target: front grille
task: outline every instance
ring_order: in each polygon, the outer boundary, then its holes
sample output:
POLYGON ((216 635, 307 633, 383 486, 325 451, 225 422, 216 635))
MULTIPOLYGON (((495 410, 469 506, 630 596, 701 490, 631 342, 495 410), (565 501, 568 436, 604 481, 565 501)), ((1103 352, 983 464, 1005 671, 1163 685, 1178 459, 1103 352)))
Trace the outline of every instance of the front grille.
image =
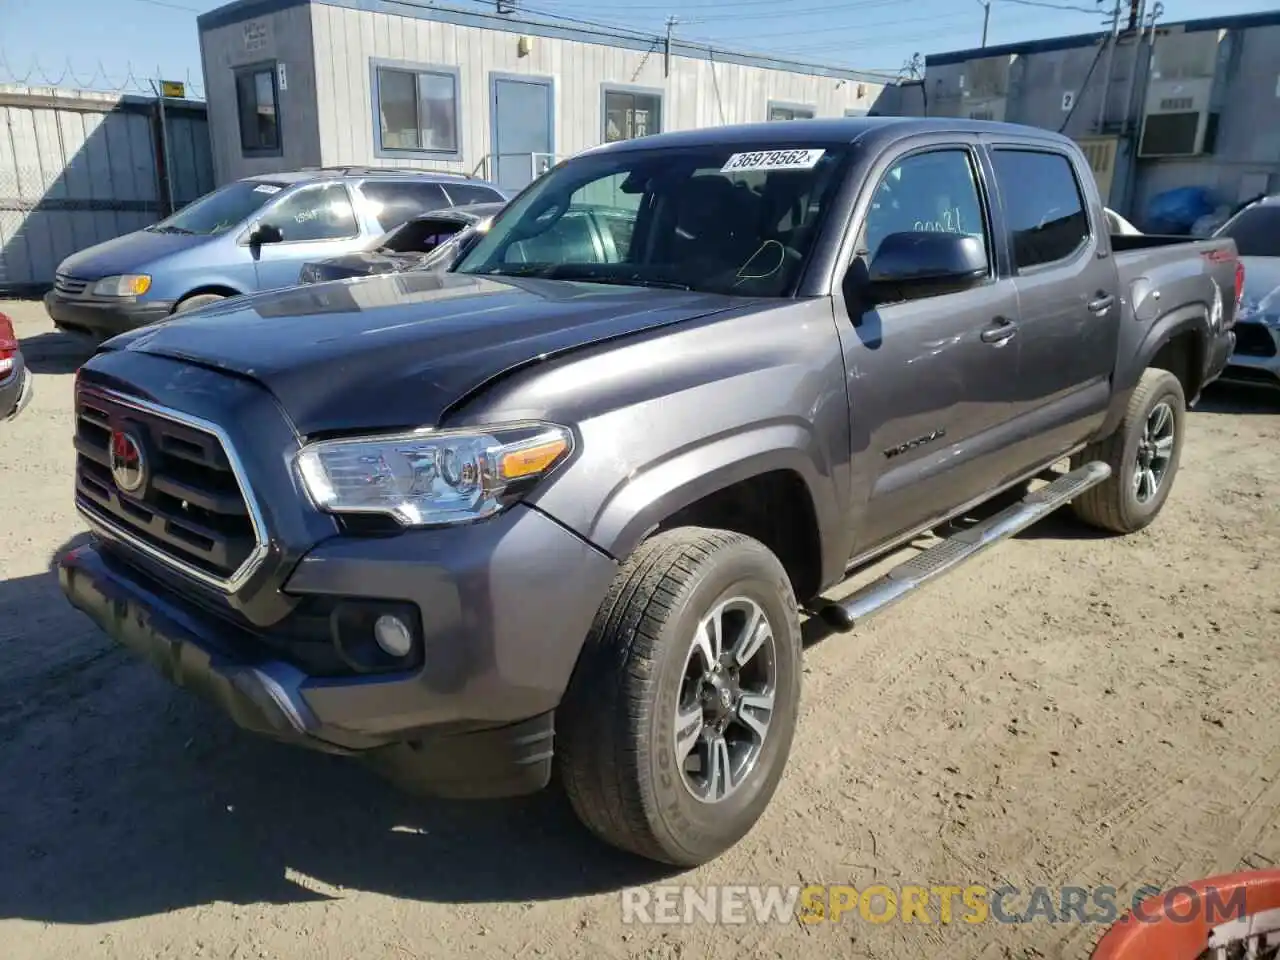
POLYGON ((90 282, 83 280, 77 279, 64 274, 55 274, 54 289, 60 295, 71 298, 83 296, 90 282))
POLYGON ((198 425, 198 420, 121 395, 79 387, 76 398, 75 447, 77 453, 76 486, 78 503, 91 517, 105 523, 152 557, 223 590, 233 590, 255 568, 266 545, 254 523, 255 516, 216 428, 198 425), (132 494, 123 491, 112 473, 112 442, 117 430, 131 437, 142 449, 142 486, 132 494))
POLYGON ((1274 336, 1270 330, 1261 324, 1245 322, 1235 324, 1234 330, 1236 335, 1235 355, 1265 358, 1275 356, 1277 352, 1277 347, 1274 336))

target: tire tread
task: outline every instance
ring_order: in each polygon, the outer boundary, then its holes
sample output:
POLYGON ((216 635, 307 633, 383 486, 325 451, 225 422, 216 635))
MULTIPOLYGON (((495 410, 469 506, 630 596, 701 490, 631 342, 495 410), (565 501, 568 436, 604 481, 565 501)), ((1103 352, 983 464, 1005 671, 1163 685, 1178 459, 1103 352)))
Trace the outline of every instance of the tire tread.
POLYGON ((561 709, 566 722, 557 735, 562 784, 573 808, 583 823, 603 841, 643 857, 669 863, 684 863, 654 837, 644 788, 649 775, 643 752, 649 746, 646 741, 664 627, 713 553, 754 540, 733 532, 686 526, 658 534, 645 542, 622 564, 597 613, 561 709))

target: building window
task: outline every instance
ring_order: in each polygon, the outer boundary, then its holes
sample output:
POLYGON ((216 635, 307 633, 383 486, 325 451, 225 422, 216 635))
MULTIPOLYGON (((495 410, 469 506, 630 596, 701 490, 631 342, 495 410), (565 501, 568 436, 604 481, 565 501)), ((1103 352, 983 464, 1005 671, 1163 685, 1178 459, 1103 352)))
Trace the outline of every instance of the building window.
POLYGON ((815 115, 814 109, 809 106, 774 102, 770 102, 768 109, 768 121, 780 121, 802 119, 812 119, 815 115))
POLYGON ((276 76, 276 64, 272 61, 239 68, 235 72, 236 92, 242 152, 243 156, 261 156, 280 155, 281 143, 279 121, 279 93, 276 76))
POLYGON ((411 156, 456 158, 460 156, 459 103, 459 74, 456 68, 417 65, 371 60, 373 98, 375 154, 381 157, 411 156))
POLYGON ((632 139, 662 132, 662 94, 657 91, 647 91, 605 88, 603 95, 603 142, 612 142, 632 139))

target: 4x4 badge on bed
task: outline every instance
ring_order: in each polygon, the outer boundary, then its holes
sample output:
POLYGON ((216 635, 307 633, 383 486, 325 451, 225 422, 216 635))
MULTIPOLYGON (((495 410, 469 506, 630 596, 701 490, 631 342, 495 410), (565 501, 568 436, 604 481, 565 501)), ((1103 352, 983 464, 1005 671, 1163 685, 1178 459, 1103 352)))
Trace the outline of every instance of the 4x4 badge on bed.
POLYGON ((146 479, 146 461, 141 442, 129 432, 122 430, 116 430, 112 432, 110 443, 110 466, 112 477, 117 487, 124 493, 135 493, 143 487, 146 479))

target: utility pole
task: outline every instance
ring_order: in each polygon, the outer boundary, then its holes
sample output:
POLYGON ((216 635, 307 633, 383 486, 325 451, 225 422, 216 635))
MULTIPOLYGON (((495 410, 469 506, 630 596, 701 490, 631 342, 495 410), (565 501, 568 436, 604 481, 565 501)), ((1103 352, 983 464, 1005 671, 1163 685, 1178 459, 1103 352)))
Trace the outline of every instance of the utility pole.
POLYGON ((1133 39, 1134 53, 1124 99, 1124 113, 1121 123, 1121 137, 1127 136, 1132 116, 1136 109, 1133 103, 1133 96, 1140 67, 1144 33, 1146 0, 1131 0, 1130 9, 1130 23, 1129 32, 1133 39))
POLYGON ((1110 34, 1104 38, 1103 42, 1106 46, 1104 68, 1102 79, 1102 86, 1096 126, 1096 131, 1100 133, 1104 124, 1112 78, 1112 60, 1118 35, 1121 11, 1121 0, 1115 0, 1112 12, 1112 25, 1110 34))
POLYGON ((987 44, 989 23, 991 8, 991 0, 977 0, 983 8, 983 23, 982 30, 981 47, 985 48, 987 44))
POLYGON ((676 16, 672 15, 667 18, 666 25, 666 37, 664 63, 664 76, 670 76, 671 47, 672 43, 672 33, 677 21, 676 16))

